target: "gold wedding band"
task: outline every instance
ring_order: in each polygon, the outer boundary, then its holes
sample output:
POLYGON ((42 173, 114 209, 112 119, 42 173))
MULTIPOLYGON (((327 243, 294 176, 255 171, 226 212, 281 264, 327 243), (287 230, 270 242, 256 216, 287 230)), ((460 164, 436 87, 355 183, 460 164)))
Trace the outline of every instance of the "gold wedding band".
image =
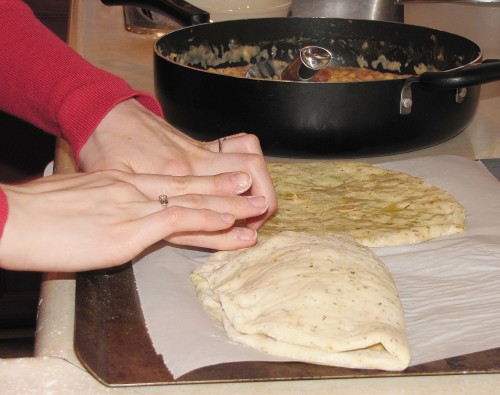
POLYGON ((217 152, 222 153, 222 144, 226 139, 226 137, 220 137, 222 138, 218 138, 218 143, 219 151, 217 152))
POLYGON ((167 195, 162 194, 161 196, 160 194, 158 198, 160 203, 161 204, 163 209, 166 209, 168 204, 168 199, 167 195))

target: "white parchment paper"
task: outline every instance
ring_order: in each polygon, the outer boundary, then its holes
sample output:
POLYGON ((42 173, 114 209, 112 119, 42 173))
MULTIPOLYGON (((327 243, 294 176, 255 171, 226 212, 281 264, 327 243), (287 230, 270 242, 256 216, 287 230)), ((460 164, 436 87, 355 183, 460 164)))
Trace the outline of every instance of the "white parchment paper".
MULTIPOLYGON (((465 207, 467 231, 459 234, 441 238, 415 245, 373 249, 391 271, 399 288, 406 319, 407 333, 412 353, 411 365, 418 364, 493 348, 500 347, 500 257, 500 184, 480 163, 454 156, 438 156, 387 163, 379 166, 412 174, 450 192, 465 207)), ((144 253, 134 264, 134 272, 146 324, 156 351, 163 356, 165 363, 174 376, 178 377, 197 368, 224 362, 249 361, 277 361, 281 360, 230 341, 221 326, 205 312, 196 298, 194 288, 189 279, 190 272, 210 255, 206 252, 172 247, 165 244, 159 244, 144 253)))

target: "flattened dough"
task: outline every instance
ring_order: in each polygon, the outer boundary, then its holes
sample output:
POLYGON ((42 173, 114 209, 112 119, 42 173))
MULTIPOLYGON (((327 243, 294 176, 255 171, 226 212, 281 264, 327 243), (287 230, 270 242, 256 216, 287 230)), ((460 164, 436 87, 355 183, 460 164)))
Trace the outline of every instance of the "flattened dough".
POLYGON ((348 233, 364 246, 379 247, 419 243, 437 237, 457 233, 465 230, 465 215, 463 207, 448 193, 420 179, 407 174, 355 161, 321 161, 298 163, 269 163, 268 167, 277 192, 279 207, 277 213, 267 221, 259 232, 263 238, 287 230, 323 235, 331 233, 348 233))
POLYGON ((405 333, 404 316, 397 289, 391 275, 383 263, 367 248, 357 243, 348 235, 317 236, 299 232, 283 232, 251 248, 235 251, 218 252, 212 255, 206 263, 194 271, 191 278, 197 289, 197 295, 207 311, 223 324, 228 336, 234 340, 270 354, 299 361, 352 368, 379 369, 396 371, 406 369, 410 359, 410 352, 405 333))

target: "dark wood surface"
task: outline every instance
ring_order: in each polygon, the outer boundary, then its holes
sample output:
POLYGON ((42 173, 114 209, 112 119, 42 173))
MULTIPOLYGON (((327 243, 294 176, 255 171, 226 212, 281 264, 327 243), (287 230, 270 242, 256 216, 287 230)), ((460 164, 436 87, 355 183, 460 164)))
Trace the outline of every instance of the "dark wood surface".
POLYGON ((118 385, 154 383, 167 381, 172 382, 173 378, 166 368, 161 357, 155 352, 146 329, 134 278, 132 266, 128 264, 118 268, 77 274, 76 287, 75 326, 75 351, 83 365, 100 381, 108 385, 118 385))
POLYGON ((81 273, 77 275, 75 335, 75 350, 81 362, 96 379, 108 386, 225 382, 264 381, 347 378, 407 376, 500 373, 500 348, 414 366, 400 372, 352 369, 316 365, 305 363, 259 362, 244 362, 220 364, 201 368, 174 379, 163 361, 162 356, 156 353, 147 332, 135 282, 132 266, 129 264, 117 269, 95 272, 81 273))

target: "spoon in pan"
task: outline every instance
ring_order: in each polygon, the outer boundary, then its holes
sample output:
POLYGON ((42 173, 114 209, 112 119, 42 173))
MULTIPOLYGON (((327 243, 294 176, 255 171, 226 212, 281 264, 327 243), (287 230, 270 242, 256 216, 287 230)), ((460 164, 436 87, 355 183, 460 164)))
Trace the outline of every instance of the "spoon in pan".
POLYGON ((306 46, 300 50, 299 55, 288 65, 284 68, 285 62, 274 59, 261 59, 250 67, 246 73, 246 77, 265 79, 278 79, 292 81, 308 81, 312 79, 316 73, 328 66, 332 58, 331 52, 324 48, 316 46, 306 46))

